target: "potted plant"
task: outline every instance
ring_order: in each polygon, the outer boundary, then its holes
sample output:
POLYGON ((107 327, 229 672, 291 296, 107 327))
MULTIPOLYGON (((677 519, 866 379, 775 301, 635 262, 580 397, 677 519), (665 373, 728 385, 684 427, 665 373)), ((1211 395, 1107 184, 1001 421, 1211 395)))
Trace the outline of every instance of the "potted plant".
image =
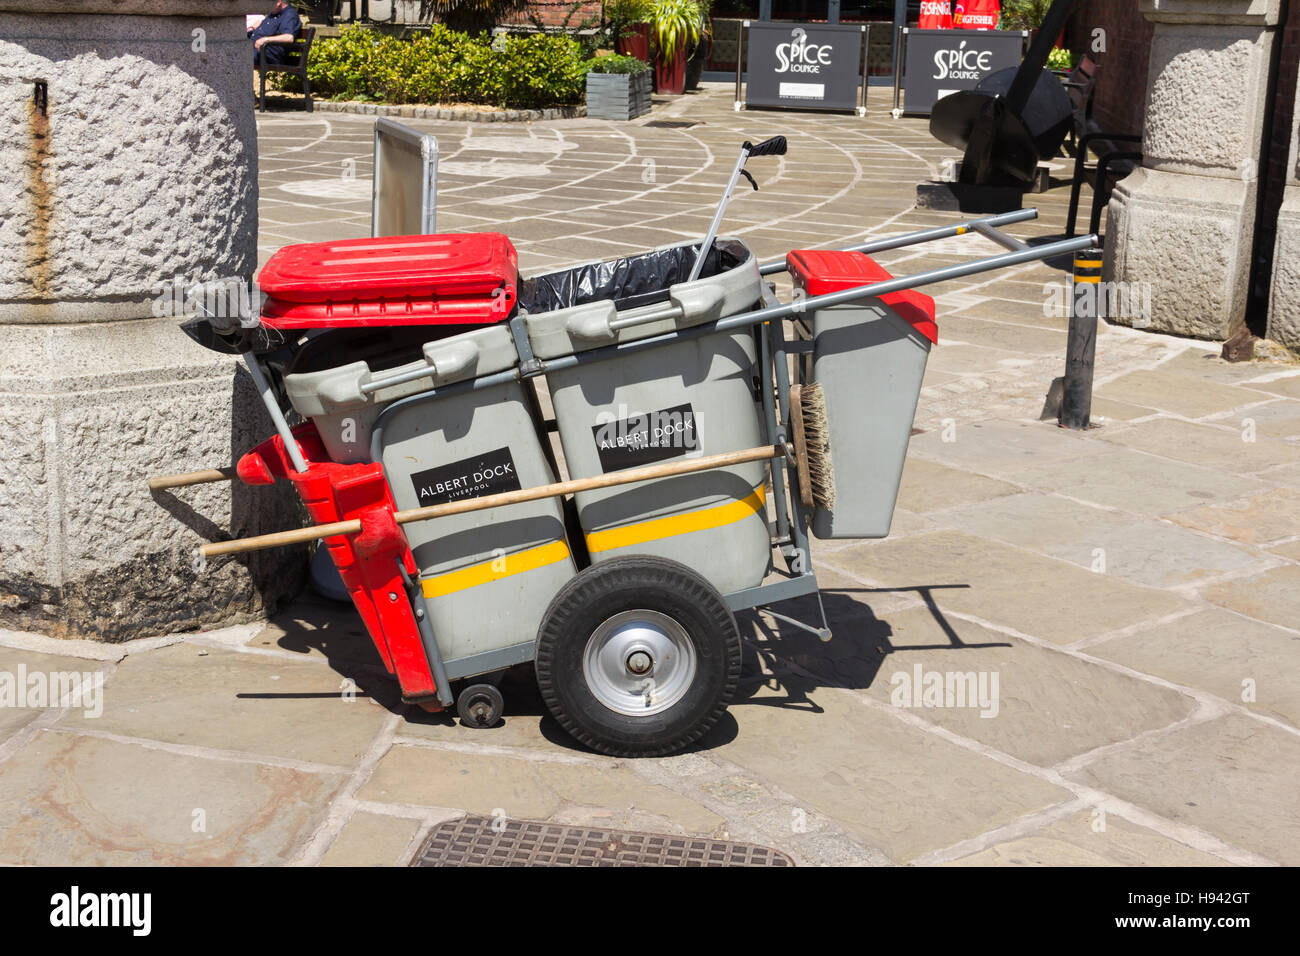
POLYGON ((712 25, 710 15, 713 0, 694 0, 700 11, 700 37, 687 61, 685 77, 685 90, 690 91, 699 89, 703 72, 711 54, 713 42, 712 25))
POLYGON ((592 62, 586 76, 587 117, 614 120, 629 120, 649 112, 651 107, 651 67, 646 63, 631 56, 613 55, 598 58, 592 62))
POLYGON ((634 57, 648 63, 651 58, 651 39, 649 22, 652 4, 651 0, 609 0, 604 9, 607 30, 617 54, 634 57))
POLYGON ((700 39, 702 18, 697 0, 653 0, 649 20, 655 55, 655 90, 662 93, 681 94, 685 89, 685 69, 688 49, 693 49, 700 39))

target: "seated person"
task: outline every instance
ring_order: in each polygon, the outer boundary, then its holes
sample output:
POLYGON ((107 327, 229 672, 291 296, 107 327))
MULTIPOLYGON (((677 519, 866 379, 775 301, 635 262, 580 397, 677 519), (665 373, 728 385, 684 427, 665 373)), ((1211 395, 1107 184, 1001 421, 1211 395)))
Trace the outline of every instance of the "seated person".
POLYGON ((302 26, 298 11, 286 0, 277 0, 274 10, 262 19, 261 24, 247 32, 254 45, 254 65, 261 63, 278 65, 288 63, 288 50, 284 44, 292 43, 302 26))

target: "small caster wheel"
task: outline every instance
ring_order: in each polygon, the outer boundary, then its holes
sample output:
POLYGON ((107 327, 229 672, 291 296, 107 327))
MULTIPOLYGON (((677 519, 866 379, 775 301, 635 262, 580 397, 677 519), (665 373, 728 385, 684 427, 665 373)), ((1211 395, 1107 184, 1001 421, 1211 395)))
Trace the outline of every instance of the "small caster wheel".
POLYGON ((500 690, 491 684, 480 683, 471 685, 462 690, 457 701, 457 711, 465 725, 474 728, 492 728, 501 720, 504 708, 504 699, 500 690))

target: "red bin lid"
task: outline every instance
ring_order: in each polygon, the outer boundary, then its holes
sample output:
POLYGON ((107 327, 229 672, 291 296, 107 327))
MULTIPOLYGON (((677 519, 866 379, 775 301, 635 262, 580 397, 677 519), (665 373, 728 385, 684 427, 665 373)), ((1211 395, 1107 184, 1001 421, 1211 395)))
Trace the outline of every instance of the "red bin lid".
MULTIPOLYGON (((886 280, 894 278, 884 267, 863 253, 831 250, 795 250, 787 254, 787 266, 792 277, 811 297, 886 280)), ((932 342, 937 344, 937 329, 934 299, 914 290, 901 290, 880 296, 880 300, 932 342)))
POLYGON ((518 273, 516 252, 509 239, 499 232, 381 237, 291 245, 277 251, 259 273, 258 284, 268 297, 262 308, 262 322, 276 328, 462 323, 491 323, 506 319, 515 306, 518 273))

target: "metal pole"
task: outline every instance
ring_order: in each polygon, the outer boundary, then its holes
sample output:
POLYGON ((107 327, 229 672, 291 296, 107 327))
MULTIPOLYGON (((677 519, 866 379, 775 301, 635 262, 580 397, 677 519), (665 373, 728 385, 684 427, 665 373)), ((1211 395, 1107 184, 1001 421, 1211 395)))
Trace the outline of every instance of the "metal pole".
POLYGON ((739 155, 707 233, 692 268, 687 281, 694 281, 699 278, 706 258, 718 230, 731 196, 750 153, 747 142, 739 151, 739 155))
POLYGON ((1062 427, 1077 429, 1089 428, 1097 326, 1100 313, 1102 250, 1094 246, 1074 253, 1071 289, 1071 310, 1068 329, 1066 360, 1061 409, 1058 421, 1062 427))
POLYGON ((869 22, 862 29, 864 36, 862 54, 862 89, 859 115, 865 117, 867 113, 867 93, 869 70, 870 36, 871 26, 869 22))
POLYGON ((892 115, 897 119, 900 113, 900 93, 902 74, 902 64, 904 53, 907 28, 899 25, 896 32, 893 62, 894 70, 893 95, 893 106, 892 115))
POLYGON ((244 360, 265 407, 278 434, 284 443, 286 451, 296 471, 305 472, 308 468, 290 428, 280 408, 273 391, 259 361, 252 351, 242 353, 244 360))
MULTIPOLYGON (((1037 218, 1037 210, 1033 206, 1013 211, 951 225, 935 227, 918 231, 889 236, 848 247, 839 251, 869 253, 889 250, 928 241, 962 235, 974 231, 979 232, 982 225, 995 227, 1037 218)), ((781 258, 760 264, 760 274, 769 275, 784 272, 787 268, 787 259, 781 258)))
POLYGON ((744 56, 744 46, 745 28, 749 26, 749 21, 745 20, 738 23, 738 37, 734 107, 734 111, 739 111, 743 108, 742 91, 742 71, 744 56))

